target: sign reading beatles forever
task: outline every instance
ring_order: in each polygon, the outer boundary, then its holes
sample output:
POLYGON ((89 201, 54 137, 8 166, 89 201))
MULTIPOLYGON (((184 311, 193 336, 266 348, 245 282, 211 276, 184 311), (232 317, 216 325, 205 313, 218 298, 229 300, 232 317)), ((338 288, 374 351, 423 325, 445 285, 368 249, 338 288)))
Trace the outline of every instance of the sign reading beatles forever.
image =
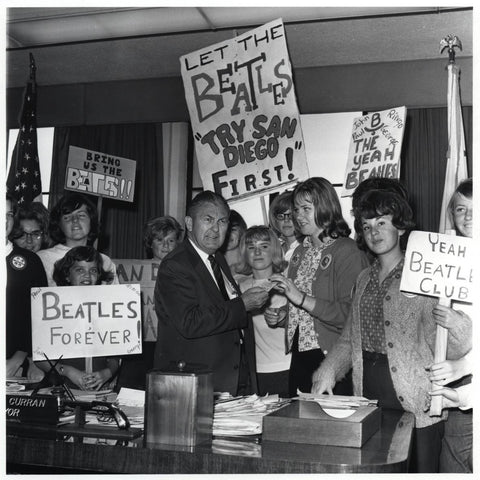
POLYGON ((289 185, 308 178, 305 150, 282 19, 278 19, 234 38, 186 55, 180 58, 183 81, 193 130, 200 173, 204 189, 216 191, 228 200, 233 200, 262 195, 283 185, 289 185))
POLYGON ((44 360, 44 353, 51 359, 66 358, 98 357, 142 353, 141 311, 140 298, 140 285, 136 284, 119 285, 70 286, 60 287, 43 287, 31 289, 32 326, 32 338, 33 360, 44 360))

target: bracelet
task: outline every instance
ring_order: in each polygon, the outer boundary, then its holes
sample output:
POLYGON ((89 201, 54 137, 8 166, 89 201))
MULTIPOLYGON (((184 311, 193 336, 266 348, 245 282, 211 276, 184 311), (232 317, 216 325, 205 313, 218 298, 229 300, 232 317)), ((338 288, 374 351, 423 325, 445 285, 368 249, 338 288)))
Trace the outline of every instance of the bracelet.
POLYGON ((303 293, 303 296, 301 301, 298 305, 299 308, 302 308, 307 295, 304 291, 303 293))

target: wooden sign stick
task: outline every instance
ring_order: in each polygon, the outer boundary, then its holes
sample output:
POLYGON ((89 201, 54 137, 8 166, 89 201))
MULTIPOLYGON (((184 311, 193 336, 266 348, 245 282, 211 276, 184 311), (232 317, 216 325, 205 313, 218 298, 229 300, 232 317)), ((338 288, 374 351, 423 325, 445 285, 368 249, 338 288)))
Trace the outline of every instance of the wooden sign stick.
POLYGON ((85 360, 85 371, 87 374, 91 374, 93 372, 92 357, 86 357, 85 360))
MULTIPOLYGON (((438 363, 444 361, 446 358, 448 335, 448 329, 437 324, 434 358, 434 363, 438 363)), ((440 416, 442 412, 443 398, 442 396, 433 396, 431 400, 431 404, 429 412, 429 416, 440 416)), ((443 297, 439 297, 439 305, 445 306, 450 308, 451 304, 450 299, 443 297)), ((442 388, 442 386, 432 382, 432 391, 438 390, 442 388)))
POLYGON ((262 196, 260 197, 262 212, 264 223, 267 227, 269 224, 269 219, 267 210, 266 205, 265 196, 262 196))

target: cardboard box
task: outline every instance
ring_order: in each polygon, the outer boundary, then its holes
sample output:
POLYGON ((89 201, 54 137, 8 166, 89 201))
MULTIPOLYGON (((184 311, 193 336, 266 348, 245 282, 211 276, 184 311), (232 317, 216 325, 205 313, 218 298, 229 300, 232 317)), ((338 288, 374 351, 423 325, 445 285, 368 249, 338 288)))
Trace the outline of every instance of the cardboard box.
POLYGON ((377 407, 365 406, 359 407, 351 416, 344 418, 335 418, 325 413, 318 403, 309 401, 296 401, 264 417, 262 439, 274 441, 337 446, 361 447, 381 426, 381 409, 377 407))

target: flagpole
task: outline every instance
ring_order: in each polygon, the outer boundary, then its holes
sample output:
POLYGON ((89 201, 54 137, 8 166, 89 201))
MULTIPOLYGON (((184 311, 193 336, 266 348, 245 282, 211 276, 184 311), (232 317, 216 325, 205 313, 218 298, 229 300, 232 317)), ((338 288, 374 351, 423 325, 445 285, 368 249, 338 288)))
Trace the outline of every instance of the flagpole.
MULTIPOLYGON (((439 228, 440 233, 455 235, 454 227, 451 223, 448 208, 450 200, 459 182, 467 177, 464 138, 463 124, 459 94, 458 77, 458 68, 455 64, 455 48, 462 50, 461 41, 455 35, 449 35, 440 41, 440 53, 447 49, 449 57, 447 66, 448 74, 447 101, 448 133, 448 141, 447 162, 439 228)), ((437 324, 436 331, 434 363, 445 361, 448 341, 448 329, 437 324)), ((443 407, 443 396, 432 396, 429 416, 441 416, 443 407)), ((439 305, 451 307, 450 299, 439 297, 439 305)), ((432 382, 432 391, 439 390, 442 386, 432 382)))

